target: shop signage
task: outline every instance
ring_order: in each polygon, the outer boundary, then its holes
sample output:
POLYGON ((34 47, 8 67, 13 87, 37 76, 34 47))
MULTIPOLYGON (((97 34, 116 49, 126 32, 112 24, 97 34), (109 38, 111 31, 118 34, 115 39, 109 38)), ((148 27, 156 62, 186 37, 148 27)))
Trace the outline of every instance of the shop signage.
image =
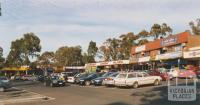
POLYGON ((177 36, 173 36, 168 38, 162 39, 161 44, 161 46, 165 46, 177 43, 178 39, 177 36))
POLYGON ((109 65, 109 62, 100 62, 100 66, 104 66, 109 65))
POLYGON ((184 52, 184 58, 195 58, 200 57, 200 50, 195 50, 197 51, 192 51, 184 52))
POLYGON ((129 60, 119 60, 117 61, 111 61, 111 64, 115 65, 116 64, 129 64, 129 60))
POLYGON ((170 59, 172 59, 182 57, 182 52, 180 51, 178 52, 174 52, 163 54, 158 55, 156 56, 156 60, 170 59))
POLYGON ((146 46, 144 45, 140 46, 139 46, 135 48, 135 52, 137 52, 135 53, 145 51, 146 46))
POLYGON ((150 56, 146 57, 139 58, 138 62, 148 62, 150 60, 150 56))
POLYGON ((137 63, 138 62, 138 58, 134 57, 131 58, 129 63, 137 63))

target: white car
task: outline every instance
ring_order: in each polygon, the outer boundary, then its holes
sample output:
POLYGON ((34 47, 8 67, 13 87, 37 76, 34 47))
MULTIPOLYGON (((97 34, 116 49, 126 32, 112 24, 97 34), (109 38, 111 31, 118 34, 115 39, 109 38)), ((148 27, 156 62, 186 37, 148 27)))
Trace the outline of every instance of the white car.
POLYGON ((179 75, 180 70, 176 69, 171 69, 167 70, 168 72, 167 71, 168 75, 169 73, 170 79, 178 77, 179 75))
POLYGON ((107 77, 103 80, 102 84, 106 86, 114 86, 115 82, 114 83, 114 78, 120 73, 117 72, 115 73, 114 73, 107 77))
POLYGON ((159 85, 160 83, 161 80, 162 82, 162 78, 159 76, 151 76, 148 74, 144 72, 130 72, 128 73, 121 73, 114 79, 115 83, 115 86, 130 86, 134 88, 137 88, 139 86, 149 84, 159 85))

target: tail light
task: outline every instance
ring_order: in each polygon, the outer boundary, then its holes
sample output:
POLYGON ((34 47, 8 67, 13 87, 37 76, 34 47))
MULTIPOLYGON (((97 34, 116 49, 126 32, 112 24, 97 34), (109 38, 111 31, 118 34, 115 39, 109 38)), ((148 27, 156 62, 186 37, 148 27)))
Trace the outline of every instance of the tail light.
POLYGON ((114 80, 111 78, 105 78, 105 80, 114 80))

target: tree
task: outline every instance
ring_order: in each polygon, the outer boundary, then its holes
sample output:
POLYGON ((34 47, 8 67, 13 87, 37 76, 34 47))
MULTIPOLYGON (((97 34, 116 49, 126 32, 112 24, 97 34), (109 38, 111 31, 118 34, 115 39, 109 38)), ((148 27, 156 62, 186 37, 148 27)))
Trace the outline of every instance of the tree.
POLYGON ((122 35, 119 37, 120 39, 119 43, 120 41, 120 50, 119 48, 120 55, 119 53, 120 59, 129 59, 130 57, 130 53, 132 46, 136 45, 136 41, 139 37, 136 35, 133 34, 135 33, 129 32, 129 33, 122 35))
POLYGON ((49 64, 53 64, 55 60, 55 56, 54 52, 51 52, 47 51, 43 53, 42 53, 38 58, 37 62, 39 65, 47 67, 49 64))
POLYGON ((141 39, 140 41, 139 39, 138 45, 143 45, 149 42, 147 39, 141 39))
POLYGON ((154 38, 154 40, 158 39, 159 37, 163 37, 167 35, 168 32, 169 34, 172 33, 172 29, 169 27, 171 26, 169 26, 165 23, 162 24, 162 25, 155 23, 157 24, 154 24, 151 28, 150 32, 150 36, 154 38))
POLYGON ((84 54, 84 57, 87 57, 87 60, 85 59, 87 63, 90 63, 95 62, 95 59, 98 49, 97 45, 96 47, 96 42, 90 41, 87 52, 87 54, 84 54))
POLYGON ((198 35, 200 35, 200 18, 198 19, 196 19, 196 23, 193 21, 192 20, 189 24, 192 30, 193 34, 198 35))
POLYGON ((148 38, 150 34, 148 31, 144 30, 142 30, 142 31, 138 33, 139 40, 138 38, 139 42, 138 40, 138 45, 142 45, 148 43, 149 42, 148 38))
POLYGON ((0 47, 0 69, 3 68, 5 59, 3 57, 3 48, 0 47))
POLYGON ((149 37, 150 33, 144 29, 143 31, 142 29, 142 31, 138 33, 138 37, 141 38, 145 38, 149 37))
POLYGON ((37 57, 39 52, 41 51, 40 39, 33 33, 26 33, 28 34, 23 34, 25 35, 21 38, 11 42, 11 49, 10 47, 11 51, 9 53, 8 58, 7 56, 6 62, 7 66, 16 66, 29 65, 30 63, 29 57, 37 57))
POLYGON ((82 50, 80 46, 71 47, 65 46, 64 47, 60 47, 55 53, 55 59, 56 65, 61 66, 78 66, 83 65, 82 58, 82 50))

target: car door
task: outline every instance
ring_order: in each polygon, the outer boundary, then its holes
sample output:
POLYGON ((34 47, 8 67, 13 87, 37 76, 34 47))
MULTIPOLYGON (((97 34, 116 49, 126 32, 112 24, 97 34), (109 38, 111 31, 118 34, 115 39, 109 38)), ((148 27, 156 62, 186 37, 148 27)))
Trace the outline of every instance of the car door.
POLYGON ((129 73, 126 80, 126 84, 130 86, 132 86, 136 80, 136 73, 129 73))
POLYGON ((140 73, 137 74, 139 84, 142 85, 149 84, 153 81, 152 80, 151 76, 144 72, 140 73))
POLYGON ((118 75, 115 79, 115 83, 118 84, 124 84, 125 85, 126 84, 126 80, 127 74, 126 73, 122 73, 118 75))
POLYGON ((145 84, 150 84, 154 83, 155 79, 154 81, 154 76, 150 76, 150 75, 146 73, 142 73, 143 77, 145 81, 145 84))
POLYGON ((137 79, 135 80, 137 80, 139 85, 143 85, 146 84, 146 79, 144 78, 142 73, 137 73, 137 79))

